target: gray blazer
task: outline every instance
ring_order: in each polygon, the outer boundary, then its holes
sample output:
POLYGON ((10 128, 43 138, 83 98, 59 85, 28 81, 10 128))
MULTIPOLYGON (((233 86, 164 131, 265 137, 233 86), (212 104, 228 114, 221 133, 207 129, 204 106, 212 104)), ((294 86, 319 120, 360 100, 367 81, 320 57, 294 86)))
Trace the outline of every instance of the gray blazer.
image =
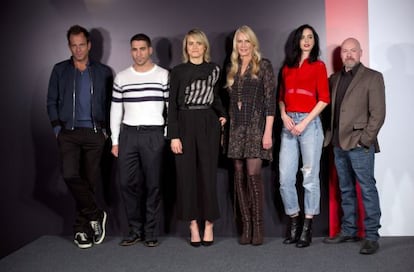
MULTIPOLYGON (((349 86, 342 101, 339 122, 339 144, 343 150, 350 150, 357 147, 358 143, 362 143, 365 146, 375 145, 375 152, 380 152, 377 136, 380 129, 384 122, 386 109, 385 100, 385 89, 383 77, 381 73, 368 68, 361 64, 349 86)), ((330 77, 329 81, 332 98, 331 101, 331 113, 330 124, 325 136, 324 145, 327 146, 332 140, 332 134, 335 109, 335 104, 337 89, 341 74, 341 72, 337 72, 330 77)))

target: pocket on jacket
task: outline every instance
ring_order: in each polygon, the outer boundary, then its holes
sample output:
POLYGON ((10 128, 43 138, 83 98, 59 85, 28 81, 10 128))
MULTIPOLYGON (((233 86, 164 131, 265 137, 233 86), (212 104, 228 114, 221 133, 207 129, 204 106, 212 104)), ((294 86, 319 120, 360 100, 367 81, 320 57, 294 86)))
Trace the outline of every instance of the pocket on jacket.
POLYGON ((363 122, 364 123, 360 122, 362 123, 355 123, 353 126, 353 130, 362 130, 366 128, 367 123, 363 122))

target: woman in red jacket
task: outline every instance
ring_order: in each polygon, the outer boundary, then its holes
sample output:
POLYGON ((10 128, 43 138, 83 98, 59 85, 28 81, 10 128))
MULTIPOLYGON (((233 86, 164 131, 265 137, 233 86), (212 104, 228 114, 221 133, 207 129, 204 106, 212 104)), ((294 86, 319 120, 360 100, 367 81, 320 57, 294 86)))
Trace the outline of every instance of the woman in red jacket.
POLYGON ((330 101, 326 65, 318 59, 320 51, 319 46, 319 37, 311 25, 302 25, 293 32, 286 45, 286 55, 282 72, 282 79, 279 98, 279 105, 283 125, 279 158, 280 190, 286 214, 290 216, 290 223, 288 237, 284 240, 285 244, 295 244, 300 248, 310 246, 312 233, 312 217, 320 213, 320 182, 319 178, 320 160, 323 142, 323 131, 319 115, 330 101), (302 227, 299 215, 300 211, 296 187, 296 179, 299 163, 299 156, 301 156, 304 193, 304 209, 305 219, 302 227))

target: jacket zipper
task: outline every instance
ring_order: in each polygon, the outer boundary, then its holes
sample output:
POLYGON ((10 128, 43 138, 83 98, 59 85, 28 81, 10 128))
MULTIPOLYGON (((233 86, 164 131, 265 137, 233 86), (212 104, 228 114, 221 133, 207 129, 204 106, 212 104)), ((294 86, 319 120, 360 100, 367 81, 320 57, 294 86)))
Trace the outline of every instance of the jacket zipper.
POLYGON ((74 67, 74 71, 73 88, 73 93, 72 95, 73 99, 72 104, 73 102, 73 106, 72 119, 73 117, 72 123, 71 130, 74 130, 75 119, 76 105, 76 67, 74 67))
POLYGON ((91 103, 91 115, 93 126, 94 132, 97 133, 97 129, 94 117, 94 88, 92 75, 91 71, 88 66, 87 68, 88 70, 90 81, 90 85, 91 103))

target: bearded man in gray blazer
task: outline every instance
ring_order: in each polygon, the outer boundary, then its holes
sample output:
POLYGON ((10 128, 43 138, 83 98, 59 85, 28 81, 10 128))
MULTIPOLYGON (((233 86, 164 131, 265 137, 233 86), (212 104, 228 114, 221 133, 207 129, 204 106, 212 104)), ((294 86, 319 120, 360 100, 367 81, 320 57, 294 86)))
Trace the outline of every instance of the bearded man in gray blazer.
POLYGON ((330 77, 330 87, 332 96, 330 125, 325 136, 325 145, 332 144, 334 152, 336 166, 341 194, 341 203, 343 214, 340 233, 334 237, 324 239, 325 243, 333 244, 352 241, 358 241, 356 219, 357 221, 357 201, 355 187, 356 181, 360 185, 365 213, 364 224, 366 236, 360 250, 360 254, 373 254, 378 250, 379 246, 378 242, 379 238, 380 219, 381 213, 378 193, 374 176, 374 154, 380 151, 377 136, 385 118, 385 90, 383 77, 380 72, 365 67, 360 61, 362 51, 359 41, 353 38, 348 38, 342 43, 340 53, 344 68, 330 77))

